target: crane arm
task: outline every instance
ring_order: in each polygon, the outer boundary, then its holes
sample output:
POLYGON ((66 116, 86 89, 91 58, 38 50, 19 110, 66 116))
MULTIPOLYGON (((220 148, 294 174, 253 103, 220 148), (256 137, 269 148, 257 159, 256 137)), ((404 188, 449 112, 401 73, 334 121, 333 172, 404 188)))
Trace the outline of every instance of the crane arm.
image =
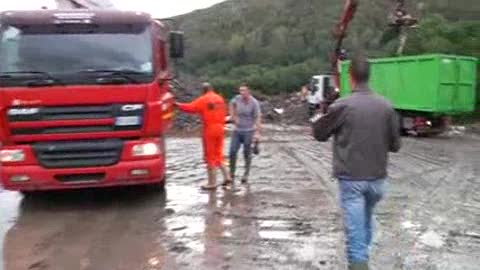
POLYGON ((359 0, 345 0, 345 3, 340 20, 337 24, 334 31, 335 45, 333 53, 330 57, 331 61, 331 70, 333 74, 334 78, 334 85, 336 89, 339 89, 340 82, 339 75, 340 77, 339 71, 338 64, 344 57, 342 50, 343 40, 345 39, 350 22, 352 21, 356 13, 359 4, 359 0))
MULTIPOLYGON (((341 16, 339 21, 336 25, 334 31, 335 44, 333 53, 330 57, 331 67, 331 71, 334 77, 334 85, 337 90, 340 86, 339 62, 346 59, 345 51, 342 48, 344 40, 347 34, 348 28, 356 13, 361 0, 345 0, 345 2, 341 16)), ((418 21, 407 12, 405 6, 405 0, 390 0, 395 2, 395 6, 393 11, 389 17, 389 25, 398 30, 404 27, 415 27, 418 21)))

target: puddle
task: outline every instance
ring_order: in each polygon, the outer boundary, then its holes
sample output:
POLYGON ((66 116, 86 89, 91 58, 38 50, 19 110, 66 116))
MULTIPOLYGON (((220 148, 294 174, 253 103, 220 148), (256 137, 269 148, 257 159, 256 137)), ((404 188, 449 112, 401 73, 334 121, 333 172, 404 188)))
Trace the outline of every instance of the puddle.
POLYGON ((259 222, 260 227, 263 229, 273 228, 273 227, 277 228, 281 227, 282 228, 287 228, 290 226, 288 222, 281 220, 265 220, 259 222))
POLYGON ((295 237, 295 232, 289 231, 269 230, 261 230, 263 231, 259 231, 259 233, 260 237, 266 240, 286 240, 291 239, 295 237))
POLYGON ((16 192, 9 192, 4 190, 0 188, 0 270, 4 269, 3 251, 4 243, 4 239, 5 235, 9 229, 13 226, 16 218, 18 214, 18 206, 22 198, 20 194, 16 192))

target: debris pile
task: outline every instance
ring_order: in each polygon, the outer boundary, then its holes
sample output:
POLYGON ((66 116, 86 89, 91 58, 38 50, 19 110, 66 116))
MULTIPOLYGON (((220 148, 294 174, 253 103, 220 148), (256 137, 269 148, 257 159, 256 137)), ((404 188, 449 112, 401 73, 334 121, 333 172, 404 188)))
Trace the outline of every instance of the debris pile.
MULTIPOLYGON (((268 96, 255 91, 252 94, 260 103, 263 115, 263 122, 284 125, 308 125, 308 105, 301 97, 299 93, 295 92, 296 93, 283 94, 275 96, 268 96)), ((177 101, 180 102, 190 102, 202 94, 198 86, 202 83, 197 79, 186 75, 182 75, 180 80, 172 80, 171 85, 177 101)), ((179 131, 188 131, 197 130, 201 123, 199 117, 194 115, 181 113, 177 113, 176 116, 174 126, 174 130, 179 131)))
MULTIPOLYGON (((182 80, 171 80, 172 91, 175 96, 176 102, 191 102, 200 95, 199 82, 191 78, 187 78, 182 75, 182 80)), ((201 123, 199 118, 195 115, 182 113, 177 112, 174 123, 174 130, 178 130, 189 131, 198 129, 201 123)))
POLYGON ((284 94, 272 97, 260 97, 259 99, 261 103, 262 110, 264 117, 264 121, 270 123, 274 123, 290 125, 304 125, 308 124, 308 106, 305 101, 303 101, 298 93, 293 93, 289 94, 284 94))

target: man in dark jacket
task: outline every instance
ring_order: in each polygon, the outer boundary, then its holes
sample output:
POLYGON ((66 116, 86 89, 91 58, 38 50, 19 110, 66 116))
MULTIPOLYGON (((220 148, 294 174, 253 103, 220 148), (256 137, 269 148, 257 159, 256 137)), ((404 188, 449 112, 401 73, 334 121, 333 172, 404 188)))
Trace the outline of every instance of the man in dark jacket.
POLYGON ((372 240, 373 228, 373 210, 384 194, 384 187, 387 174, 388 152, 398 152, 401 146, 399 130, 399 121, 394 110, 388 101, 372 92, 368 85, 370 67, 367 59, 361 56, 357 56, 352 61, 350 69, 350 75, 353 92, 351 96, 339 99, 329 107, 328 113, 312 124, 315 139, 324 142, 334 135, 333 150, 333 165, 334 175, 339 181, 340 196, 343 212, 349 269, 356 269, 361 270, 368 269, 369 249, 372 240))

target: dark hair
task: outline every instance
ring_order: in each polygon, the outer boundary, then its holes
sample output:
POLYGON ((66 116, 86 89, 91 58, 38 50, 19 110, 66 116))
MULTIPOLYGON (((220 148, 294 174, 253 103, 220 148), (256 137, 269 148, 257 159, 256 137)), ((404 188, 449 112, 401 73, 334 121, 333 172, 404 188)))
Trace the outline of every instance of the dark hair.
POLYGON ((202 83, 202 88, 204 92, 206 92, 213 89, 212 88, 212 87, 210 83, 206 82, 202 83))
POLYGON ((368 59, 362 54, 358 54, 352 59, 350 69, 350 74, 355 81, 360 83, 364 83, 368 82, 370 75, 370 65, 368 59))

